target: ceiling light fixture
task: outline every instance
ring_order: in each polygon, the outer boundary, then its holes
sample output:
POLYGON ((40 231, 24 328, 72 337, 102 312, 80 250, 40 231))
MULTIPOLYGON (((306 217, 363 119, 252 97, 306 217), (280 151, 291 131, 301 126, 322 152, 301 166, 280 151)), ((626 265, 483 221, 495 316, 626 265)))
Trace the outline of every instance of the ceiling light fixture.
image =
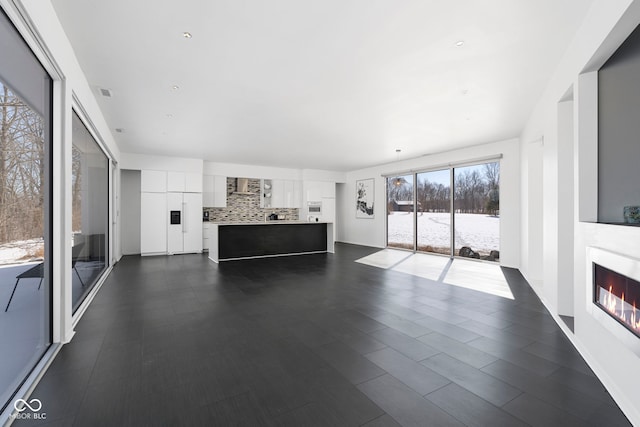
POLYGON ((112 93, 110 89, 103 88, 99 88, 100 94, 105 97, 112 97, 112 93))
POLYGON ((167 119, 168 118, 172 118, 174 116, 171 114, 166 114, 167 119))
POLYGON ((455 45, 455 46, 460 47, 462 47, 464 45, 464 41, 462 40, 460 40, 456 42, 455 45))
MULTIPOLYGON (((399 187, 404 184, 405 181, 404 178, 400 177, 395 177, 393 180, 393 184, 395 187, 399 187)), ((396 161, 399 161, 399 157, 401 150, 402 149, 396 149, 396 161)))
POLYGON ((192 34, 189 32, 183 32, 183 37, 187 39, 191 39, 192 38, 192 34))
POLYGON ((174 90, 178 90, 179 88, 179 86, 177 85, 173 85, 172 88, 174 90))

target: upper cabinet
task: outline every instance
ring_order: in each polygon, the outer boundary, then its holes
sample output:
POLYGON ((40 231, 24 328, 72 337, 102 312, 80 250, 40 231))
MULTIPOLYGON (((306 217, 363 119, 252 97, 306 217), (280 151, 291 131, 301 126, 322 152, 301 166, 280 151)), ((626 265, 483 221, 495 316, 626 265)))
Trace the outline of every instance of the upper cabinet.
POLYGON ((302 204, 302 185, 301 181, 291 180, 279 180, 275 179, 270 181, 272 186, 271 193, 271 207, 276 208, 300 208, 302 204))
POLYGON ((146 192, 165 193, 167 190, 167 172, 163 171, 149 170, 141 170, 141 191, 146 192))
POLYGON ((167 192, 185 192, 185 174, 182 172, 173 172, 169 171, 167 174, 167 192))
POLYGON ((167 192, 178 192, 201 193, 203 190, 203 182, 202 175, 197 173, 173 172, 167 172, 167 192))
POLYGON ((204 175, 202 181, 203 203, 203 207, 226 207, 227 203, 227 177, 225 176, 204 175))
POLYGON ((320 201, 324 198, 335 198, 335 182, 319 181, 305 181, 306 193, 306 201, 320 201))
POLYGON ((185 173, 185 192, 194 193, 201 193, 203 190, 203 182, 202 175, 197 173, 193 173, 187 172, 189 173, 185 173))

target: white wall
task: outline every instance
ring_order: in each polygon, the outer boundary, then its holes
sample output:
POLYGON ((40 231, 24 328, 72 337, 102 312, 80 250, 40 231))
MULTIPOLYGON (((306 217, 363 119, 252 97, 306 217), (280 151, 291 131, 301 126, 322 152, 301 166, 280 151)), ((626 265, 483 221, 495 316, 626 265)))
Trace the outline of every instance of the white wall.
POLYGON ((121 160, 119 165, 120 169, 137 170, 157 170, 162 171, 185 172, 197 173, 202 174, 204 162, 200 159, 174 157, 126 153, 122 153, 121 160))
POLYGON ((531 115, 521 136, 523 179, 521 187, 522 197, 522 271, 552 314, 634 425, 640 425, 640 408, 637 386, 640 382, 640 358, 619 340, 591 314, 591 286, 586 273, 589 267, 586 255, 587 246, 596 246, 626 255, 640 253, 640 232, 639 228, 597 224, 597 146, 598 132, 597 119, 597 70, 640 22, 640 2, 636 0, 596 0, 531 115), (557 316, 572 313, 574 317, 575 333, 571 332, 557 316), (544 172, 541 178, 529 169, 540 166, 544 172), (543 185, 537 188, 529 179, 542 179, 543 185), (541 151, 532 143, 544 137, 541 151), (573 240, 573 248, 567 246, 567 240, 573 240), (542 218, 543 231, 537 218, 542 218))
POLYGON ((286 168, 282 168, 266 166, 216 162, 204 161, 204 175, 220 175, 230 177, 242 177, 260 179, 281 179, 311 181, 345 182, 346 174, 342 172, 323 170, 286 168))
POLYGON ((121 194, 122 206, 121 210, 122 250, 123 255, 141 254, 141 172, 137 170, 121 170, 121 194))
POLYGON ((337 240, 343 242, 383 248, 386 244, 386 208, 385 179, 381 175, 410 170, 420 170, 440 166, 446 166, 450 163, 472 161, 502 154, 501 166, 500 203, 500 256, 502 265, 518 268, 520 259, 520 195, 520 144, 516 139, 479 145, 471 147, 387 164, 348 173, 346 182, 337 193, 339 207, 337 222, 339 223, 337 240), (355 180, 374 178, 375 203, 373 219, 357 219, 355 215, 355 180))

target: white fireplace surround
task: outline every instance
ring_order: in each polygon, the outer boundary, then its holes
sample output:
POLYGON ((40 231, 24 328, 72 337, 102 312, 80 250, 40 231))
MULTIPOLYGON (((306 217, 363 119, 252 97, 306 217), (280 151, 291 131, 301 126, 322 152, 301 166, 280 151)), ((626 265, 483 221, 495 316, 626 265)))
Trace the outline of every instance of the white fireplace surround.
POLYGON ((589 314, 600 322, 600 324, 617 338, 628 348, 640 357, 640 339, 627 329, 611 316, 594 304, 594 294, 593 263, 595 263, 640 282, 640 260, 600 248, 596 247, 587 247, 586 284, 587 288, 586 297, 587 295, 586 307, 589 314))

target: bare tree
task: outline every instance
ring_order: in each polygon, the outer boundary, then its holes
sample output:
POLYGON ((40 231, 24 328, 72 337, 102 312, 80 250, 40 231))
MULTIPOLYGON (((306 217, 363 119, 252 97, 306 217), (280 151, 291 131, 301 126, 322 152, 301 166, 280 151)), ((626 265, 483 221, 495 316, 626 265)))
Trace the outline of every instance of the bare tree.
POLYGON ((45 172, 44 145, 44 123, 42 118, 7 87, 0 82, 0 243, 43 237, 44 195, 43 181, 45 172))

